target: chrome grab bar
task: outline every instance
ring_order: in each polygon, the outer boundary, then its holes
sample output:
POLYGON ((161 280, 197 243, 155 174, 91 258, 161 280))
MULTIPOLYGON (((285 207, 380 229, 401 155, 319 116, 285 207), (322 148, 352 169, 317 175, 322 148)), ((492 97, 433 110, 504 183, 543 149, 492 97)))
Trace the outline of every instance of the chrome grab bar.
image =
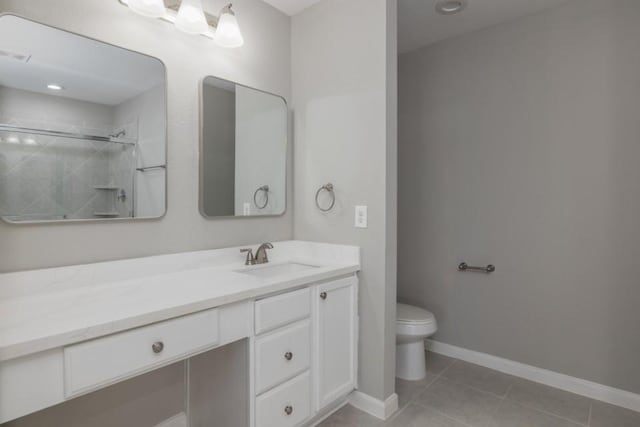
POLYGON ((479 272, 488 273, 486 274, 492 273, 496 270, 495 266, 490 264, 485 267, 473 266, 469 266, 467 263, 463 262, 459 264, 458 269, 460 271, 466 271, 479 272))

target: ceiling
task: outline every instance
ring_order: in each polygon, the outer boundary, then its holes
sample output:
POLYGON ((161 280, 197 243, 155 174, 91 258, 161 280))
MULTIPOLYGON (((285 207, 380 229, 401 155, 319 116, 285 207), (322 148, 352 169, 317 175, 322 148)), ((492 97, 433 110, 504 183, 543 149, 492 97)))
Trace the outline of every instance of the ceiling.
POLYGON ((495 25, 561 5, 568 0, 468 0, 468 7, 458 14, 445 16, 438 14, 435 9, 436 0, 398 0, 398 48, 401 53, 416 49, 444 39, 495 25))
MULTIPOLYGON (((398 0, 398 48, 400 53, 410 51, 436 42, 444 39, 471 32, 495 25, 558 6, 569 0, 468 0, 468 7, 459 14, 446 16, 440 15, 435 11, 435 4, 437 0, 398 0)), ((263 0, 291 17, 322 0, 263 0)))
POLYGON ((0 16, 0 50, 14 54, 30 55, 30 59, 25 62, 0 54, 0 85, 14 88, 85 101, 114 106, 141 94, 164 82, 165 72, 161 62, 153 58, 89 39, 10 15, 0 16), (46 88, 51 82, 65 87, 64 91, 54 92, 46 88))
POLYGON ((288 15, 292 16, 313 5, 320 2, 322 0, 263 0, 267 3, 271 5, 280 10, 288 15))

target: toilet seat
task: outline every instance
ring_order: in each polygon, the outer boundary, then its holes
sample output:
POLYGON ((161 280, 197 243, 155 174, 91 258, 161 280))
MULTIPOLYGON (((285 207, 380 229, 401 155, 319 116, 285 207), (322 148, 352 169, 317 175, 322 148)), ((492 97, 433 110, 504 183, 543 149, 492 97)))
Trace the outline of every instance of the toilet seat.
POLYGON ((437 326, 435 316, 430 312, 421 308, 405 304, 397 303, 397 309, 396 332, 399 335, 413 335, 411 336, 421 335, 426 336, 431 335, 437 331, 437 326))

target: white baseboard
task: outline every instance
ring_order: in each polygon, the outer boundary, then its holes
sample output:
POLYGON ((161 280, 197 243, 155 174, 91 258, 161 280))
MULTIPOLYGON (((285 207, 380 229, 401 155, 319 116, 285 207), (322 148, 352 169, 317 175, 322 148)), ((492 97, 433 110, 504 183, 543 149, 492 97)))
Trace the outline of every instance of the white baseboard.
POLYGON ((356 390, 349 395, 349 403, 353 406, 373 416, 382 420, 386 420, 398 410, 398 397, 395 392, 384 401, 379 400, 359 391, 356 390))
POLYGON ((560 389, 625 408, 640 412, 640 395, 582 379, 491 355, 427 339, 424 346, 430 351, 496 370, 508 374, 560 389))
POLYGON ((180 413, 156 425, 155 427, 187 427, 187 418, 185 413, 180 413))

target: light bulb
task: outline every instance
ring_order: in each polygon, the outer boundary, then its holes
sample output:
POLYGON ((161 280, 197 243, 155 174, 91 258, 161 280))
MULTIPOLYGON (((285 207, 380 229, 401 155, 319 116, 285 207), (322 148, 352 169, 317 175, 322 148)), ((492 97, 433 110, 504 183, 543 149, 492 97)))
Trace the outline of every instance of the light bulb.
POLYGON ((160 18, 166 16, 166 9, 163 0, 128 0, 128 5, 130 9, 139 14, 145 16, 155 18, 160 18))
POLYGON ((189 34, 200 34, 206 32, 208 29, 208 25, 202 6, 201 0, 183 0, 176 18, 175 24, 178 29, 189 34))
POLYGON ((231 48, 236 48, 241 46, 244 44, 244 40, 234 13, 229 5, 222 10, 219 19, 214 37, 215 42, 222 47, 231 48))

